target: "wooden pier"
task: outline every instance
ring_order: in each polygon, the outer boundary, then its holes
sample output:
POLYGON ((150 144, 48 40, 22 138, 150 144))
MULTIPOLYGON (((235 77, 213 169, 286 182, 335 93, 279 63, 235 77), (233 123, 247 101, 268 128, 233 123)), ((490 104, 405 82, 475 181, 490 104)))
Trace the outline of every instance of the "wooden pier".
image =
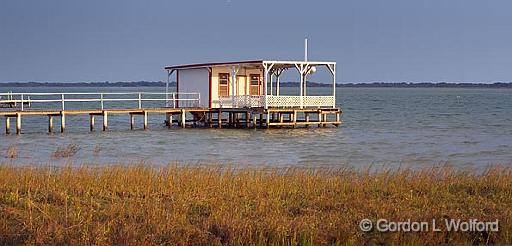
POLYGON ((143 129, 148 129, 148 119, 151 114, 159 114, 165 116, 164 121, 169 128, 176 126, 183 128, 188 127, 231 128, 258 128, 307 127, 311 126, 324 127, 329 125, 338 126, 341 124, 340 118, 342 111, 338 108, 319 108, 315 109, 311 108, 300 109, 272 108, 267 109, 257 108, 233 108, 235 109, 226 108, 139 108, 133 109, 108 109, 103 110, 99 109, 63 110, 32 110, 0 111, 0 116, 5 117, 5 130, 6 134, 11 134, 11 119, 14 119, 17 134, 22 134, 22 118, 27 117, 42 116, 48 118, 48 132, 54 132, 54 117, 60 117, 60 132, 66 132, 66 117, 73 115, 89 115, 89 127, 90 131, 95 131, 96 127, 95 123, 97 117, 102 119, 102 130, 107 131, 109 127, 108 119, 109 115, 114 115, 125 114, 129 116, 129 125, 130 129, 135 129, 135 117, 142 117, 143 121, 143 129))

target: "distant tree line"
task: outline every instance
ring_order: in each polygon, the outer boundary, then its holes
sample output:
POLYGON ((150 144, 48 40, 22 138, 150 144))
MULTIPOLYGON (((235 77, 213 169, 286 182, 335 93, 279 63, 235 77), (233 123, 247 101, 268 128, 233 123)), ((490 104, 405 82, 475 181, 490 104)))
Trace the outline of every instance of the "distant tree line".
MULTIPOLYGON (((359 87, 368 88, 372 87, 397 88, 512 88, 512 82, 480 83, 435 82, 420 82, 416 83, 408 82, 373 82, 369 83, 338 83, 336 87, 359 87)), ((110 82, 70 82, 66 83, 60 82, 8 82, 0 83, 0 87, 165 87, 166 82, 158 81, 115 82, 110 82)), ((331 87, 333 84, 324 83, 320 83, 308 81, 307 84, 308 87, 331 87)), ((300 83, 296 82, 281 82, 280 87, 298 87, 300 83)), ((169 86, 176 86, 176 82, 170 82, 169 86)))

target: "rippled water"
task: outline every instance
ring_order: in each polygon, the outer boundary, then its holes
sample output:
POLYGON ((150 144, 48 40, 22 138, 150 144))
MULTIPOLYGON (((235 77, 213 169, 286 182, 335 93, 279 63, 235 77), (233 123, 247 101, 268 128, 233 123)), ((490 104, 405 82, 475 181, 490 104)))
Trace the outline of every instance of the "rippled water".
MULTIPOLYGON (((163 124, 164 115, 150 115, 149 130, 129 130, 128 115, 109 116, 109 131, 88 133, 88 116, 67 116, 67 133, 47 134, 47 117, 23 117, 23 135, 5 135, 2 122, 2 132, 0 136, 0 160, 8 161, 4 156, 8 146, 17 145, 19 157, 15 162, 22 164, 45 164, 65 161, 52 159, 51 155, 57 148, 73 143, 81 148, 73 160, 77 162, 112 163, 112 162, 145 160, 152 163, 161 164, 177 161, 183 163, 223 163, 247 165, 289 165, 314 166, 347 165, 357 167, 365 167, 369 165, 406 166, 419 166, 448 163, 464 167, 483 167, 490 164, 512 164, 512 90, 506 89, 389 88, 340 88, 337 92, 337 103, 343 110, 343 125, 339 128, 275 129, 264 130, 244 129, 166 129, 163 124), (94 154, 94 148, 100 149, 99 153, 94 154)), ((66 91, 70 92, 129 91, 164 91, 159 88, 20 88, 16 89, 2 88, 4 92, 10 90, 17 92, 66 91)), ((329 88, 310 88, 309 93, 322 93, 329 88)), ((56 118, 56 129, 60 126, 56 118)))

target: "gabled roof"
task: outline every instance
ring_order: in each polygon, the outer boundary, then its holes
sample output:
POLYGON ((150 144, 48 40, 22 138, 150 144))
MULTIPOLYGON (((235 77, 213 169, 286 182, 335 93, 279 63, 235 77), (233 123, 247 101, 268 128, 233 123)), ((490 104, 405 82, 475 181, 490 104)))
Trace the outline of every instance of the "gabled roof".
POLYGON ((234 65, 237 64, 262 64, 264 60, 250 60, 248 61, 240 61, 224 62, 206 63, 190 64, 186 64, 170 66, 166 66, 165 68, 166 70, 179 69, 187 69, 200 68, 204 68, 216 66, 234 65))

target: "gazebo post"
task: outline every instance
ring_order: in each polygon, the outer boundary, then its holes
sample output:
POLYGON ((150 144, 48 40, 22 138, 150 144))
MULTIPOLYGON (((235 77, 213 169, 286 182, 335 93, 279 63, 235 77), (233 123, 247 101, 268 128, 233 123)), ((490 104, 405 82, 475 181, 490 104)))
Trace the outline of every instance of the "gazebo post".
POLYGON ((336 99, 336 65, 335 63, 333 64, 328 64, 326 65, 329 71, 331 72, 333 80, 332 83, 333 81, 333 103, 332 107, 335 108, 336 106, 335 97, 336 99))
POLYGON ((273 95, 273 71, 270 71, 270 78, 269 76, 270 84, 270 95, 273 95))
POLYGON ((232 78, 231 82, 232 81, 231 85, 232 89, 232 108, 235 108, 235 91, 236 93, 238 89, 237 80, 237 74, 240 69, 240 65, 236 65, 238 66, 232 66, 232 72, 231 76, 232 78))
POLYGON ((299 72, 300 74, 300 106, 301 110, 303 107, 303 91, 304 93, 303 88, 304 78, 303 73, 304 67, 302 63, 300 66, 299 72))
POLYGON ((264 86, 263 90, 264 94, 264 108, 267 109, 268 109, 267 96, 267 85, 268 69, 267 64, 264 63, 263 65, 264 67, 264 86))
POLYGON ((276 71, 276 95, 279 96, 280 94, 280 76, 283 71, 283 69, 281 68, 277 68, 276 71))
POLYGON ((333 105, 332 105, 334 109, 336 106, 336 64, 333 64, 333 105))

